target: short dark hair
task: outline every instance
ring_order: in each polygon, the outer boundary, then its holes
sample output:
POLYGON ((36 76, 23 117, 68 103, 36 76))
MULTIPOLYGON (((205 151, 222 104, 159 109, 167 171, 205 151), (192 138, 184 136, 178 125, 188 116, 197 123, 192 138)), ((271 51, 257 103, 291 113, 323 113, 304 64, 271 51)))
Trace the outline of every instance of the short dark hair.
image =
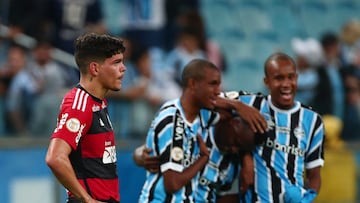
POLYGON ((204 78, 204 70, 207 68, 213 69, 219 71, 219 69, 214 64, 209 61, 202 59, 194 59, 188 63, 185 67, 182 73, 182 78, 181 83, 183 88, 185 88, 188 84, 188 82, 190 79, 201 80, 204 78))
POLYGON ((296 64, 294 60, 288 55, 282 52, 278 52, 274 53, 267 58, 264 65, 264 73, 266 77, 268 74, 267 69, 271 67, 271 61, 290 61, 296 68, 296 64))
POLYGON ((322 47, 326 47, 338 44, 339 43, 339 39, 337 35, 337 34, 331 32, 327 32, 322 35, 320 40, 322 47))
POLYGON ((101 62, 110 57, 116 54, 124 53, 125 47, 123 41, 119 38, 113 37, 109 35, 105 34, 86 33, 86 34, 79 36, 75 41, 75 60, 81 72, 86 72, 88 66, 90 62, 95 61, 101 62))

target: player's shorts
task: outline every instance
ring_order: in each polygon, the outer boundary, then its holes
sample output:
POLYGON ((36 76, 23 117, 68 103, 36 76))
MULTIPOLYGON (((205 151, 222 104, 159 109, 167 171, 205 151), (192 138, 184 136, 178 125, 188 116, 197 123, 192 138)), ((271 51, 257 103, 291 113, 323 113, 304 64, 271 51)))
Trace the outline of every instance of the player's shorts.
MULTIPOLYGON (((73 197, 68 197, 66 203, 82 203, 81 201, 73 197)), ((108 203, 120 203, 115 200, 111 199, 109 200, 98 200, 100 201, 108 203)))

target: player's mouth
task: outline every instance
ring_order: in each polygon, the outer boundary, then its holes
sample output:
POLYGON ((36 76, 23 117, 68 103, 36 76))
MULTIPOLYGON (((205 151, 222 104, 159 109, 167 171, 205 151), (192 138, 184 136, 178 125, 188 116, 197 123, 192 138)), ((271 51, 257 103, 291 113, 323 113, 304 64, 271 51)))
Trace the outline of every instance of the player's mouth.
POLYGON ((217 97, 212 97, 210 98, 209 99, 209 100, 212 105, 216 105, 216 103, 217 99, 216 101, 217 97))
POLYGON ((280 93, 281 97, 285 100, 291 100, 293 98, 293 94, 291 90, 281 90, 280 93))

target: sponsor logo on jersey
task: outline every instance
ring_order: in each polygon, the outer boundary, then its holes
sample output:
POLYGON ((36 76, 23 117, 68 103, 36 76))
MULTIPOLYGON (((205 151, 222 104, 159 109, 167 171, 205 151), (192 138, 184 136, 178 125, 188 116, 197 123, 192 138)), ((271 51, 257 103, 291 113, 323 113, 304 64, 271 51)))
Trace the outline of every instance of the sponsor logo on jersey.
POLYGON ((55 133, 59 131, 59 130, 63 128, 64 124, 65 124, 68 117, 68 113, 64 113, 66 114, 62 114, 60 120, 58 122, 56 129, 54 131, 55 133))
POLYGON ((283 151, 283 152, 292 154, 296 156, 304 156, 306 151, 293 145, 289 146, 285 145, 283 145, 277 142, 272 140, 268 137, 265 144, 267 147, 277 149, 275 150, 283 151))
POLYGON ((78 144, 79 141, 82 136, 83 129, 84 129, 86 125, 84 124, 82 125, 81 125, 77 135, 75 139, 76 144, 78 144))
POLYGON ((93 105, 92 107, 92 111, 95 112, 100 111, 100 106, 96 105, 93 105))
POLYGON ((108 146, 107 148, 106 146, 103 154, 103 158, 102 160, 104 164, 115 163, 117 159, 116 156, 116 150, 115 146, 108 146))
POLYGON ((177 141, 183 139, 184 129, 184 122, 182 118, 180 117, 182 116, 178 116, 177 119, 175 129, 175 138, 173 138, 177 141))
POLYGON ((185 168, 189 167, 192 163, 194 163, 198 156, 196 157, 192 157, 192 156, 188 154, 184 154, 184 159, 182 160, 182 164, 185 168))
POLYGON ((184 151, 179 147, 174 147, 171 151, 171 158, 175 161, 179 161, 183 159, 184 157, 184 151))

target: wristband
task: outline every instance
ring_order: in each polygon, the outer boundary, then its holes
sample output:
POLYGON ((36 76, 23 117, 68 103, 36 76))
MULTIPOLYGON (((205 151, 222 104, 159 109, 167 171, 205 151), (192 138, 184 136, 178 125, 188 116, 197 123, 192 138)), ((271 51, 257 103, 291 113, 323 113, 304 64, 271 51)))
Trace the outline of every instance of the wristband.
POLYGON ((289 185, 291 186, 286 186, 286 190, 284 196, 284 202, 287 203, 301 203, 302 201, 302 196, 300 187, 298 187, 294 185, 289 185))
POLYGON ((313 202, 317 195, 317 192, 316 191, 312 189, 308 189, 308 191, 307 189, 301 201, 301 203, 309 203, 313 202))

